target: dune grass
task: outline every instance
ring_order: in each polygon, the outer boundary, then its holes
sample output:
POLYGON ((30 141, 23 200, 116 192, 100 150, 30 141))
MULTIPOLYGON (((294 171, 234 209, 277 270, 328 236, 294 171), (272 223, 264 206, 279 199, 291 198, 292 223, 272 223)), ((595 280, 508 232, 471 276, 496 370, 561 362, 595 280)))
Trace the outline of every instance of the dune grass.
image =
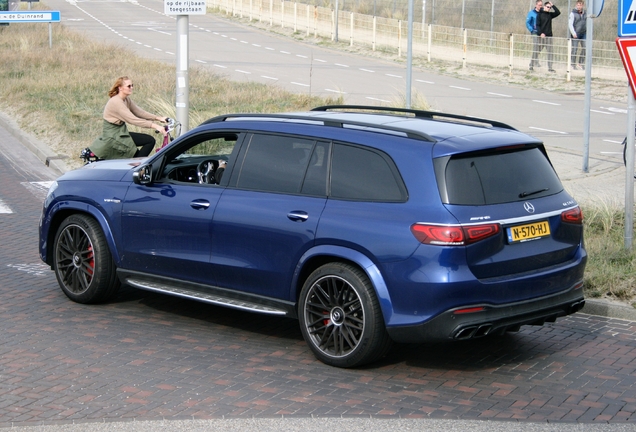
MULTIPOLYGON (((118 76, 127 75, 135 81, 134 100, 147 111, 174 117, 175 70, 174 66, 138 57, 131 51, 121 46, 94 42, 59 25, 54 26, 54 47, 49 49, 47 28, 43 24, 22 24, 0 27, 0 110, 10 115, 20 127, 46 143, 58 154, 67 156, 70 166, 80 166, 79 152, 101 133, 103 107, 107 100, 107 91, 118 76)), ((636 254, 623 248, 623 214, 621 208, 601 203, 594 206, 584 206, 586 241, 589 258, 584 287, 587 297, 608 297, 632 304, 636 298, 636 254)), ((251 83, 237 83, 199 68, 192 68, 190 72, 190 126, 194 127, 202 121, 219 114, 242 112, 279 112, 308 109, 312 107, 341 101, 290 93, 277 87, 251 83)), ((412 106, 416 108, 428 109, 424 95, 416 94, 412 106)), ((404 100, 395 101, 394 106, 404 106, 404 100)))
MULTIPOLYGON (((108 98, 107 92, 117 77, 127 75, 135 82, 134 101, 145 110, 156 114, 174 117, 175 71, 174 66, 136 56, 132 51, 122 46, 94 42, 59 25, 54 25, 53 48, 49 48, 47 26, 40 24, 21 23, 0 27, 0 83, 0 109, 15 119, 19 125, 47 143, 57 154, 69 156, 70 166, 79 166, 78 153, 101 133, 103 108, 108 98)), ((237 83, 199 68, 191 68, 189 72, 190 94, 190 114, 189 123, 192 128, 212 116, 233 112, 276 112, 308 109, 317 106, 342 101, 290 93, 278 87, 254 83, 237 83)))

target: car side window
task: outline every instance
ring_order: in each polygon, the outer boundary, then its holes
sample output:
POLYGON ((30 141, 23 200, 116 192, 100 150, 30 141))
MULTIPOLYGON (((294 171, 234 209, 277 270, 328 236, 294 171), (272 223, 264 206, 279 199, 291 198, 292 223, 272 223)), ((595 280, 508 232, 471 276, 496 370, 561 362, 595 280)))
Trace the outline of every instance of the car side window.
POLYGON ((224 133, 206 133, 194 136, 189 139, 177 148, 166 150, 165 163, 160 178, 165 180, 192 183, 217 184, 213 176, 218 170, 220 161, 229 162, 236 146, 239 134, 223 132, 224 133), (203 168, 211 174, 204 180, 200 172, 203 168))
POLYGON ((236 186, 243 189, 247 189, 285 193, 300 193, 303 186, 303 180, 307 171, 315 145, 315 141, 295 137, 259 134, 255 134, 250 137, 240 170, 236 186))
POLYGON ((341 144, 334 144, 331 174, 331 189, 330 198, 366 201, 393 202, 403 202, 407 199, 406 189, 394 163, 386 154, 361 147, 341 144))

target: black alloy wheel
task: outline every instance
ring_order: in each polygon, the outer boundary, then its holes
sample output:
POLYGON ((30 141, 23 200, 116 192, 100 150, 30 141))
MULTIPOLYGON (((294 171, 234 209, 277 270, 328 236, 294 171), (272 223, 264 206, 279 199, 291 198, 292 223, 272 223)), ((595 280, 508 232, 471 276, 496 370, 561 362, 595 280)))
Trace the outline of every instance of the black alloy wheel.
POLYGON ((98 223, 93 218, 83 215, 71 215, 60 226, 56 234, 54 244, 54 260, 53 267, 59 284, 64 293, 72 300, 81 303, 96 303, 108 300, 115 295, 119 287, 119 281, 116 275, 116 269, 105 237, 98 223))
POLYGON ((386 331, 380 308, 372 286, 367 277, 362 271, 350 265, 342 263, 333 263, 322 266, 312 273, 305 283, 300 297, 299 314, 303 336, 318 359, 329 365, 341 367, 353 367, 374 361, 385 355, 391 345, 391 341, 386 331))

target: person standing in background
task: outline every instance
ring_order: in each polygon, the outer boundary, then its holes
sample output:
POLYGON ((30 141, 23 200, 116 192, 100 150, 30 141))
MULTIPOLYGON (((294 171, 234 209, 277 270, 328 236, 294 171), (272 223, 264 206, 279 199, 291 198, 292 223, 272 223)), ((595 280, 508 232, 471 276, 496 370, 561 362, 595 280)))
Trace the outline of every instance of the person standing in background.
POLYGON ((560 11, 555 5, 548 1, 544 3, 543 9, 537 13, 537 29, 540 39, 541 48, 545 47, 548 54, 548 72, 555 72, 552 65, 553 57, 552 39, 553 35, 552 28, 552 20, 560 15, 560 11))
POLYGON ((531 61, 529 67, 530 71, 534 70, 535 66, 539 67, 538 56, 540 47, 539 44, 539 38, 536 23, 538 12, 542 9, 543 5, 543 0, 536 0, 535 4, 535 8, 530 10, 527 15, 526 20, 526 27, 533 37, 533 52, 531 61))
POLYGON ((587 15, 585 10, 583 9, 584 5, 582 0, 576 2, 575 8, 570 13, 568 21, 568 25, 572 41, 571 65, 572 69, 583 69, 586 52, 585 42, 586 36, 586 25, 587 15), (578 67, 576 60, 578 48, 580 48, 578 59, 578 67))

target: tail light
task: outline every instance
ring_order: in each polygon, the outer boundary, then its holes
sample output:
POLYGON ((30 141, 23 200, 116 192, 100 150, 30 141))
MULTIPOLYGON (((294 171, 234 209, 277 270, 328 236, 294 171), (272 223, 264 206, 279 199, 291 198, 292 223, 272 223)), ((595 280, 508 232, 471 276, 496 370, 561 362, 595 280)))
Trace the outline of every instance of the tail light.
POLYGON ((577 205, 577 207, 567 210, 561 213, 561 221, 566 223, 582 225, 583 221, 583 215, 581 209, 577 205))
POLYGON ((416 223, 411 226, 411 231, 417 240, 424 244, 450 246, 461 246, 474 243, 498 234, 501 228, 499 224, 486 224, 465 226, 455 225, 434 225, 430 224, 416 223))

